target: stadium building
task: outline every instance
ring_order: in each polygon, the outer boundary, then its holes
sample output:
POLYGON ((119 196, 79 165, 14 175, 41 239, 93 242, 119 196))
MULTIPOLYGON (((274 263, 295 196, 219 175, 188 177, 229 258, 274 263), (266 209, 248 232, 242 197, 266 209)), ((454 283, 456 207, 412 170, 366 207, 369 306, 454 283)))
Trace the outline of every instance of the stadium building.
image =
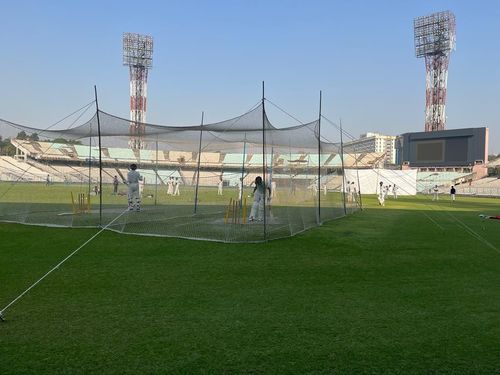
POLYGON ((395 149, 396 136, 386 135, 372 132, 368 132, 361 135, 359 139, 344 143, 344 151, 347 153, 358 153, 362 152, 364 153, 368 152, 381 153, 385 156, 383 160, 384 164, 396 164, 396 147, 395 149))

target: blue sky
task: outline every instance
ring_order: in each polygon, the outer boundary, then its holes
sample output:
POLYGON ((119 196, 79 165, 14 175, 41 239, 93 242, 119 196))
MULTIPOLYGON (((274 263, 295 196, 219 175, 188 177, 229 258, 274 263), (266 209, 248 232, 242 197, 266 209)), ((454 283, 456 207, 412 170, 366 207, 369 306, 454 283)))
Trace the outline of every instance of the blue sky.
MULTIPOLYGON (((122 64, 122 32, 148 33, 155 38, 154 66, 149 79, 148 122, 168 124, 198 124, 203 109, 207 123, 241 114, 260 100, 262 79, 266 82, 266 97, 305 122, 317 118, 319 89, 323 91, 323 114, 336 122, 341 117, 345 128, 354 135, 369 131, 397 134, 410 131, 422 131, 424 127, 425 83, 425 62, 414 57, 412 21, 414 17, 448 9, 455 13, 457 21, 457 49, 451 56, 448 84, 447 128, 486 126, 490 127, 490 151, 500 153, 500 92, 500 50, 497 45, 500 34, 500 1, 355 1, 280 1, 276 0, 190 1, 10 1, 2 0, 1 44, 1 66, 0 117, 28 125, 45 127, 93 99, 93 84, 98 85, 100 106, 106 111, 128 118, 129 101, 128 70, 122 64)), ((292 120, 269 107, 269 118, 278 125, 296 125, 292 120)), ((332 128, 330 138, 337 137, 332 128)))

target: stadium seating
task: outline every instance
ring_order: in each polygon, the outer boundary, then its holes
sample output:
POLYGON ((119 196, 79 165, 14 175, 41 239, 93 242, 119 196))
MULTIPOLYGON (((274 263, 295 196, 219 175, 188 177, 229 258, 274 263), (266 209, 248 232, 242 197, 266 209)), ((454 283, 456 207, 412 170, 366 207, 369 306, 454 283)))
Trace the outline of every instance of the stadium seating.
POLYGON ((132 149, 122 148, 108 148, 109 154, 111 159, 115 159, 117 161, 124 161, 132 163, 137 163, 138 161, 132 149))
POLYGON ((203 152, 202 151, 200 160, 202 164, 207 165, 220 165, 220 155, 219 153, 207 152, 203 152))
POLYGON ((243 162, 243 155, 241 154, 230 153, 225 155, 223 160, 222 163, 226 165, 241 166, 243 162))
POLYGON ((193 161, 192 157, 192 153, 190 152, 170 151, 169 154, 169 159, 171 162, 178 163, 186 163, 191 162, 193 161))
POLYGON ((6 156, 0 156, 0 179, 6 181, 40 181, 38 182, 46 181, 47 176, 46 172, 35 167, 27 163, 18 160, 12 157, 6 156))

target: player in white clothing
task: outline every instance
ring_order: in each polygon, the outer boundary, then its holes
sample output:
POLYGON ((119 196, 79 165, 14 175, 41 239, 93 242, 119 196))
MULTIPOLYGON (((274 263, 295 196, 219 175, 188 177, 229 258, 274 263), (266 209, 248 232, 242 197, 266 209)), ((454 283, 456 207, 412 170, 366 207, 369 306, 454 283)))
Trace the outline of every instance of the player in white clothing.
POLYGON ((265 187, 262 179, 259 175, 255 180, 255 186, 253 191, 254 195, 254 202, 253 202, 249 218, 250 223, 256 219, 256 216, 259 221, 262 221, 264 216, 264 199, 266 199, 266 189, 270 197, 271 191, 270 187, 265 187))
POLYGON ((139 182, 143 180, 143 178, 137 170, 137 164, 131 164, 130 169, 127 176, 128 194, 128 211, 140 211, 140 205, 141 203, 139 191, 139 182))
POLYGON ((218 190, 217 195, 222 196, 223 194, 223 182, 222 178, 220 178, 218 184, 218 190))
POLYGON ((432 200, 438 201, 439 199, 439 190, 438 185, 435 185, 433 189, 433 198, 432 200))
POLYGON ((180 196, 180 181, 178 177, 175 178, 174 187, 174 191, 173 195, 176 196, 180 196))
POLYGON ((381 181, 380 180, 379 186, 378 197, 379 205, 384 206, 385 206, 385 198, 383 182, 381 181))
POLYGON ((398 189, 395 183, 393 186, 393 198, 396 199, 398 198, 397 191, 398 189))
POLYGON ((242 178, 239 178, 238 183, 237 181, 238 193, 238 199, 241 201, 243 197, 243 183, 242 178))

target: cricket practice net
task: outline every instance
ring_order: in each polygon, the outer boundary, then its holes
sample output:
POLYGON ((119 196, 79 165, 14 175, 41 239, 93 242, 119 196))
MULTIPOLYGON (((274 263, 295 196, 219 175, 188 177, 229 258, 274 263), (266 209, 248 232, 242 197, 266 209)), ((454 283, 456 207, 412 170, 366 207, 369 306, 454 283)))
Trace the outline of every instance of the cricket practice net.
POLYGON ((0 120, 2 143, 0 162, 0 221, 63 227, 105 227, 118 232, 232 242, 257 242, 290 236, 355 211, 360 203, 356 194, 346 200, 340 143, 327 141, 321 134, 321 116, 316 120, 295 126, 276 128, 268 119, 264 99, 241 116, 215 123, 186 126, 169 126, 137 123, 95 109, 89 120, 63 128, 60 124, 43 129, 0 120), (137 164, 137 170, 144 178, 139 184, 140 211, 128 211, 117 219, 128 207, 127 174, 130 164, 137 164), (263 179, 254 195, 256 177, 263 179), (256 203, 259 192, 265 192, 256 203))

